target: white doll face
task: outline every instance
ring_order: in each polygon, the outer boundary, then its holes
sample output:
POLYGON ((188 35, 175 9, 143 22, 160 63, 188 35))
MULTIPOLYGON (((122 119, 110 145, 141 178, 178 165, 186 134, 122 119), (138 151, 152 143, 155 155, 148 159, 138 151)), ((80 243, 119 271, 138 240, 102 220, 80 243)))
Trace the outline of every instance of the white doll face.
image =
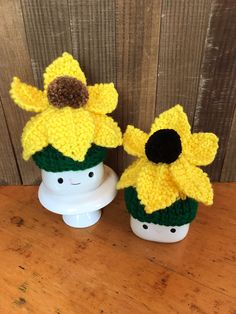
POLYGON ((104 169, 103 162, 89 169, 75 171, 53 172, 49 172, 42 169, 42 180, 45 186, 51 191, 55 193, 62 194, 66 194, 73 193, 71 194, 80 193, 85 193, 89 191, 95 190, 103 181, 104 169))
POLYGON ((189 224, 187 224, 180 226, 165 226, 151 223, 141 222, 131 216, 130 223, 132 231, 139 237, 146 240, 165 243, 170 243, 177 242, 183 239, 184 239, 188 232, 189 228, 189 224))

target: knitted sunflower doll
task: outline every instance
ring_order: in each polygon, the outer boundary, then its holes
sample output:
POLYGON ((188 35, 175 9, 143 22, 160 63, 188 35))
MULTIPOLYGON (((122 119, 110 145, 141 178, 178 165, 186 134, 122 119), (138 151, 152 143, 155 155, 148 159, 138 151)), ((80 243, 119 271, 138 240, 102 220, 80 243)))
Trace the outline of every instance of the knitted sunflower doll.
POLYGON ((144 239, 160 242, 176 242, 182 240, 187 234, 190 222, 195 218, 197 211, 199 201, 210 206, 213 202, 213 191, 208 175, 196 166, 204 166, 209 164, 213 161, 217 151, 218 145, 218 139, 213 133, 197 133, 191 134, 191 129, 186 115, 180 105, 176 106, 164 112, 154 120, 149 134, 129 125, 124 135, 123 141, 123 145, 126 152, 138 158, 125 170, 118 183, 118 189, 125 188, 125 200, 127 208, 131 216, 131 228, 136 235, 144 239))
POLYGON ((31 118, 24 128, 22 136, 23 158, 27 160, 32 157, 37 166, 42 170, 42 180, 38 194, 40 203, 49 210, 62 215, 65 222, 69 225, 75 227, 87 227, 97 222, 101 215, 101 208, 105 206, 112 201, 116 194, 115 189, 117 178, 113 170, 103 164, 108 148, 114 148, 122 144, 122 136, 120 128, 114 120, 105 114, 111 113, 116 108, 118 100, 118 95, 113 83, 107 84, 96 84, 92 86, 87 86, 85 76, 76 60, 69 53, 63 53, 63 55, 50 64, 46 69, 44 75, 44 90, 42 91, 34 87, 21 82, 18 78, 14 77, 11 87, 10 94, 17 105, 25 110, 37 113, 37 115, 31 118))

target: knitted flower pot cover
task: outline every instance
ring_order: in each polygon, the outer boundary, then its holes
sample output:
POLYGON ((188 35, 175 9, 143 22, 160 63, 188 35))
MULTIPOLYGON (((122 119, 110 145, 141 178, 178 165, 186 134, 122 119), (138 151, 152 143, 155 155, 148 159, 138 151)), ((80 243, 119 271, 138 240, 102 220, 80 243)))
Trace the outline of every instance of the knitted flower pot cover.
POLYGON ((183 239, 187 235, 189 227, 190 222, 195 218, 197 211, 198 207, 198 203, 194 200, 190 198, 183 200, 179 200, 174 203, 170 206, 164 209, 156 211, 150 214, 147 214, 144 209, 144 204, 143 206, 138 198, 136 189, 132 187, 125 188, 125 200, 126 206, 131 216, 130 222, 133 232, 138 236, 143 239, 148 240, 159 242, 167 242, 165 243, 177 242, 183 239))
POLYGON ((216 135, 212 133, 191 133, 191 127, 184 109, 181 105, 177 105, 162 113, 154 119, 149 132, 147 133, 129 124, 123 136, 123 146, 126 152, 137 158, 125 170, 121 176, 117 186, 118 189, 125 189, 125 198, 127 207, 131 215, 131 227, 134 233, 145 239, 162 242, 175 242, 184 238, 187 234, 190 222, 194 219, 197 209, 197 203, 200 202, 206 205, 213 205, 213 189, 208 176, 199 166, 204 166, 209 164, 214 160, 218 147, 218 139, 216 135))
POLYGON ((86 154, 85 159, 83 162, 76 161, 69 157, 65 156, 60 152, 53 147, 54 146, 49 145, 40 151, 35 153, 32 157, 37 166, 41 169, 52 172, 70 171, 71 170, 75 171, 80 170, 84 170, 95 166, 106 159, 107 153, 107 148, 101 147, 93 144, 86 154))
POLYGON ((14 77, 11 85, 10 94, 15 103, 24 110, 36 113, 25 125, 21 138, 23 150, 23 159, 27 161, 31 156, 42 173, 42 182, 39 188, 38 196, 41 204, 50 211, 63 215, 64 221, 69 225, 75 227, 87 227, 97 222, 101 215, 101 209, 112 201, 116 194, 117 177, 113 170, 103 164, 108 148, 115 148, 122 144, 122 133, 117 123, 112 117, 107 115, 114 111, 118 103, 118 94, 113 83, 99 83, 92 86, 87 85, 86 78, 77 60, 71 55, 65 52, 48 66, 43 74, 44 82, 44 89, 40 90, 23 82, 18 78, 14 77))

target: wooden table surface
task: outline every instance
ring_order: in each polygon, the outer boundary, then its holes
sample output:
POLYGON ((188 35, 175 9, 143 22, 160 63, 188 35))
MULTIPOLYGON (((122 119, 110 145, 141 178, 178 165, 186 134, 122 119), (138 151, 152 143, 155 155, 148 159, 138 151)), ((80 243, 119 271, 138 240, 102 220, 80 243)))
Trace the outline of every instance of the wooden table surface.
POLYGON ((215 204, 211 207, 200 206, 197 218, 192 224, 188 236, 181 242, 174 244, 160 244, 141 240, 132 233, 129 226, 129 217, 124 207, 123 194, 119 194, 113 203, 105 208, 102 218, 95 226, 84 229, 73 229, 64 224, 60 216, 43 209, 37 200, 37 187, 26 186, 10 187, 0 187, 0 247, 1 251, 0 266, 0 314, 21 313, 52 313, 56 314, 85 313, 162 313, 213 313, 236 313, 236 239, 235 235, 236 212, 235 208, 236 198, 236 183, 215 184, 215 204))

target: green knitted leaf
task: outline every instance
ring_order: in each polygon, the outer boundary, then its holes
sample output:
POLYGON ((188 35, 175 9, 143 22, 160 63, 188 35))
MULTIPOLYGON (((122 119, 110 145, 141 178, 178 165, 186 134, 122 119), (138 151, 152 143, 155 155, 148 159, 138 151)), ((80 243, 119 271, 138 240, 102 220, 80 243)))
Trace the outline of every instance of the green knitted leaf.
POLYGON ((40 151, 35 153, 32 157, 37 166, 41 169, 52 172, 72 171, 83 170, 90 168, 95 166, 101 162, 106 158, 107 153, 107 149, 103 147, 97 146, 93 144, 88 151, 83 162, 74 161, 72 158, 64 156, 64 155, 53 147, 54 146, 49 145, 40 151))
POLYGON ((179 200, 174 203, 170 206, 165 208, 166 209, 156 211, 151 214, 147 214, 144 209, 144 205, 141 204, 138 198, 136 189, 132 187, 125 188, 125 200, 126 206, 130 214, 135 218, 142 222, 152 223, 161 225, 170 226, 180 226, 191 222, 196 216, 198 207, 198 203, 194 199, 188 198, 184 200, 179 200))

